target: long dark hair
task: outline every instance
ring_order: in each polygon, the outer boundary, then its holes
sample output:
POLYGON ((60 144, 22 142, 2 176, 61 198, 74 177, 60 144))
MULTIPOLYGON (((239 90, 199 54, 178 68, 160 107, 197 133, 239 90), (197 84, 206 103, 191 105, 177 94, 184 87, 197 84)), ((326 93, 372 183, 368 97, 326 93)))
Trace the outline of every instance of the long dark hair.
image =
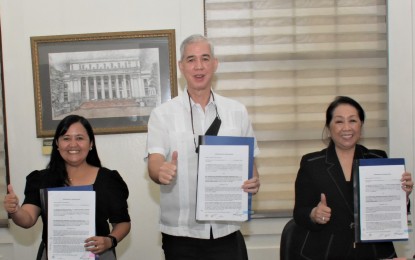
POLYGON ((77 115, 69 115, 61 120, 56 129, 54 137, 52 144, 52 150, 49 163, 47 167, 48 168, 52 178, 55 179, 57 185, 59 186, 68 185, 68 173, 67 173, 64 160, 60 154, 57 144, 59 137, 63 136, 68 130, 72 124, 80 122, 86 130, 90 140, 92 143, 91 149, 87 155, 86 162, 91 165, 98 167, 101 167, 101 162, 97 152, 95 139, 92 127, 88 121, 88 120, 81 116, 77 115))

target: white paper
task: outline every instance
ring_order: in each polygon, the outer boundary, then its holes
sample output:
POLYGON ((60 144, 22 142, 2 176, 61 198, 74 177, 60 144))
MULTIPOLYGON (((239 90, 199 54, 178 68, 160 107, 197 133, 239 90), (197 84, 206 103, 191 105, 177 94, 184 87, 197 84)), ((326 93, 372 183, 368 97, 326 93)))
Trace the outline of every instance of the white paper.
POLYGON ((199 152, 198 180, 197 193, 197 205, 196 220, 203 220, 244 221, 248 219, 248 195, 241 187, 248 178, 249 172, 249 146, 239 145, 201 145, 199 152))
POLYGON ((95 235, 95 191, 48 191, 48 258, 55 260, 91 259, 95 259, 95 255, 85 249, 85 239, 95 235))
POLYGON ((361 241, 384 240, 391 240, 408 239, 407 211, 406 202, 406 194, 402 189, 400 180, 402 175, 405 170, 403 165, 374 165, 370 166, 359 166, 360 197, 360 214, 361 236, 361 241))

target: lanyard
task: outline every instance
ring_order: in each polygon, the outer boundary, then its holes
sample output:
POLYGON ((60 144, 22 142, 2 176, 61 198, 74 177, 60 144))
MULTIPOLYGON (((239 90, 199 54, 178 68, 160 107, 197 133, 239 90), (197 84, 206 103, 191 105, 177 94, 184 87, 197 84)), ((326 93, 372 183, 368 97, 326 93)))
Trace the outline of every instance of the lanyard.
MULTIPOLYGON (((218 133, 220 128, 221 122, 220 116, 219 116, 214 96, 212 90, 211 92, 212 98, 215 105, 216 115, 215 119, 209 127, 205 134, 206 135, 212 135, 217 136, 218 133)), ((188 93, 190 109, 191 119, 192 129, 194 142, 195 148, 195 152, 198 153, 198 146, 196 145, 196 141, 194 128, 193 117, 192 106, 190 98, 190 94, 188 93)))

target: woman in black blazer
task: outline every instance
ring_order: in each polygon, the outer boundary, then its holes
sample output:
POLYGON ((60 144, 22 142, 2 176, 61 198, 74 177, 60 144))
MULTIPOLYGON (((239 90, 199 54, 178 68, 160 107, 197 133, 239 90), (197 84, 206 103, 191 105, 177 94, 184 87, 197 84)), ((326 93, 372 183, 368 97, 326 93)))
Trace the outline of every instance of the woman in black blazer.
MULTIPOLYGON (((295 197, 294 218, 296 223, 305 229, 301 239, 300 251, 298 255, 298 259, 313 259, 317 260, 332 259, 338 260, 345 259, 375 259, 392 258, 396 256, 395 250, 392 242, 370 243, 354 243, 354 233, 352 167, 354 159, 373 158, 387 158, 386 152, 379 150, 372 150, 358 144, 360 137, 365 117, 364 110, 356 101, 348 97, 339 96, 328 107, 326 113, 326 122, 325 127, 329 134, 330 143, 326 149, 303 156, 295 184, 295 197)), ((406 193, 409 202, 409 195, 412 191, 413 183, 410 173, 404 172, 401 179, 402 188, 406 193)))

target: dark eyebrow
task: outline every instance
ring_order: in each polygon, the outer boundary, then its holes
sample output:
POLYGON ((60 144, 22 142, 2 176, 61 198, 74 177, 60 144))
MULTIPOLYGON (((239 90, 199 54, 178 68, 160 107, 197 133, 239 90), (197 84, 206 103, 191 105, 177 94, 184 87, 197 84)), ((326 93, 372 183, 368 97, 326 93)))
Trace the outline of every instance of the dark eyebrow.
MULTIPOLYGON (((186 59, 186 60, 194 58, 196 58, 196 55, 190 55, 184 58, 186 59)), ((212 56, 209 54, 202 54, 202 58, 207 58, 205 57, 209 58, 212 56)))
POLYGON ((60 136, 61 137, 69 137, 73 136, 77 137, 82 136, 87 136, 84 134, 78 134, 72 135, 68 134, 65 134, 60 136))

